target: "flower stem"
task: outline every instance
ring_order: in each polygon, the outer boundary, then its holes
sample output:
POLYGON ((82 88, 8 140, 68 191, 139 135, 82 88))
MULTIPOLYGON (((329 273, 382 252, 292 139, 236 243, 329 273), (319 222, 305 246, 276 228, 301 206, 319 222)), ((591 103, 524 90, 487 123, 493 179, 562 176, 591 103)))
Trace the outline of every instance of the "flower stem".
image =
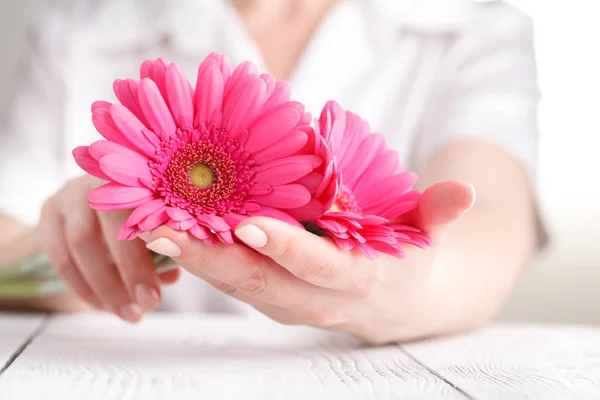
MULTIPOLYGON (((66 284, 62 281, 44 255, 40 253, 24 259, 17 263, 4 267, 0 267, 0 299, 9 299, 44 296, 61 293, 64 293, 68 291, 66 284)), ((177 264, 171 259, 165 256, 154 253, 152 255, 158 274, 160 274, 177 268, 177 264)))

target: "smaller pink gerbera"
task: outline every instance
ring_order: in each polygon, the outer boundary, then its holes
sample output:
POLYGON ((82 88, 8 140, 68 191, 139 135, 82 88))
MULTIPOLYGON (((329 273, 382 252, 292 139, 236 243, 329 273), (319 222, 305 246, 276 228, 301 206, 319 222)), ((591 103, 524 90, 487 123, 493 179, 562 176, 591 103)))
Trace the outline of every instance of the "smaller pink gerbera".
MULTIPOLYGON (((242 63, 232 73, 227 57, 214 53, 206 58, 199 67, 196 86, 192 86, 178 65, 163 59, 143 62, 140 80, 115 80, 114 91, 120 103, 96 102, 92 107, 94 126, 105 139, 73 150, 75 160, 84 171, 109 182, 89 193, 89 202, 95 210, 134 209, 119 233, 119 239, 133 239, 143 232, 149 232, 162 225, 185 231, 209 244, 233 243, 232 232, 242 220, 251 216, 266 216, 301 225, 287 212, 310 203, 313 196, 303 179, 323 163, 319 156, 305 152, 307 142, 314 134, 310 117, 301 103, 290 101, 290 86, 284 82, 276 82, 271 75, 258 73, 254 65, 248 62, 242 63)), ((313 203, 306 214, 314 219, 323 208, 313 203)))
POLYGON ((320 153, 325 162, 316 173, 323 175, 323 180, 314 192, 314 203, 323 205, 326 212, 314 222, 343 249, 357 248, 371 259, 377 258, 377 252, 387 253, 398 258, 404 258, 404 253, 401 244, 406 243, 421 247, 425 247, 430 244, 429 236, 414 227, 391 223, 396 219, 416 207, 420 192, 412 189, 418 177, 412 172, 406 171, 398 160, 398 153, 387 146, 383 135, 371 133, 369 124, 354 113, 344 111, 338 103, 330 101, 325 106, 317 123, 317 129, 324 141, 315 141, 315 151, 320 153))

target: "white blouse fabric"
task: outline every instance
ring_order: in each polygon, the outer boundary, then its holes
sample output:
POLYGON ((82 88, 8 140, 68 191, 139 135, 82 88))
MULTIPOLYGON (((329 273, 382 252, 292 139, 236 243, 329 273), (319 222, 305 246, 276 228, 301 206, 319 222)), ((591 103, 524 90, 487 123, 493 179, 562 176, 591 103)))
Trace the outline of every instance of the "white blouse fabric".
MULTIPOLYGON (((316 117, 326 101, 332 99, 369 120, 374 130, 383 133, 408 167, 418 172, 431 153, 441 146, 459 140, 485 141, 501 146, 521 161, 534 179, 537 147, 536 110, 539 98, 530 19, 503 1, 439 0, 340 0, 329 13, 313 36, 290 79, 294 99, 302 101, 316 117)), ((218 51, 230 56, 233 64, 249 59, 266 72, 260 52, 249 36, 234 9, 224 0, 46 0, 43 16, 28 36, 27 60, 22 69, 21 84, 0 134, 0 213, 14 216, 32 225, 36 223, 43 202, 70 178, 82 174, 71 158, 72 148, 100 139, 91 122, 90 104, 97 99, 115 100, 111 84, 116 78, 137 77, 142 60, 162 56, 179 63, 194 83, 198 65, 209 52, 218 51)), ((217 296, 196 279, 185 275, 181 282, 166 291, 168 308, 225 311, 236 306, 233 302, 211 298, 217 296)))

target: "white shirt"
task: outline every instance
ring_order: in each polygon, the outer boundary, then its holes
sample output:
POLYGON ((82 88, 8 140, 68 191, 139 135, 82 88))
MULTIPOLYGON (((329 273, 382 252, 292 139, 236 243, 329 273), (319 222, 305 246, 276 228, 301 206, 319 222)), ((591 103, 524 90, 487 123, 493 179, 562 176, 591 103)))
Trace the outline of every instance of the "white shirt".
MULTIPOLYGON (((525 165, 534 179, 537 148, 536 110, 539 98, 530 19, 503 1, 438 0, 340 0, 329 13, 309 43, 290 80, 294 99, 302 101, 316 117, 327 100, 334 99, 369 121, 374 130, 385 134, 406 165, 418 173, 430 154, 441 146, 454 141, 467 139, 494 143, 510 152, 525 165)), ((66 180, 82 173, 72 160, 71 149, 101 138, 92 125, 90 107, 93 101, 101 99, 115 101, 111 83, 117 78, 137 78, 142 60, 163 56, 180 64, 193 83, 201 60, 213 50, 231 57, 233 65, 249 59, 266 72, 260 52, 249 36, 234 9, 224 0, 56 0, 48 2, 48 9, 29 37, 28 63, 23 70, 21 89, 13 102, 7 123, 0 132, 0 212, 14 216, 34 225, 44 200, 58 190, 66 180)), ((173 291, 186 295, 171 296, 171 307, 182 309, 227 309, 231 303, 211 300, 199 279, 184 278, 173 291)))

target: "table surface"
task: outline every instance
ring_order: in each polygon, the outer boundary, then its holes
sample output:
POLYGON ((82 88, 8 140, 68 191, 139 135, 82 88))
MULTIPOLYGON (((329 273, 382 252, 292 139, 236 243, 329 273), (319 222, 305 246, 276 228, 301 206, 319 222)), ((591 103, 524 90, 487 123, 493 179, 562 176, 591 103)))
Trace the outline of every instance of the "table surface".
POLYGON ((286 327, 259 317, 155 314, 147 316, 138 326, 128 325, 109 315, 97 314, 60 316, 0 314, 0 400, 35 399, 85 400, 140 399, 286 399, 429 399, 600 399, 600 327, 521 325, 492 325, 469 334, 403 345, 367 347, 349 336, 305 327, 286 327))

